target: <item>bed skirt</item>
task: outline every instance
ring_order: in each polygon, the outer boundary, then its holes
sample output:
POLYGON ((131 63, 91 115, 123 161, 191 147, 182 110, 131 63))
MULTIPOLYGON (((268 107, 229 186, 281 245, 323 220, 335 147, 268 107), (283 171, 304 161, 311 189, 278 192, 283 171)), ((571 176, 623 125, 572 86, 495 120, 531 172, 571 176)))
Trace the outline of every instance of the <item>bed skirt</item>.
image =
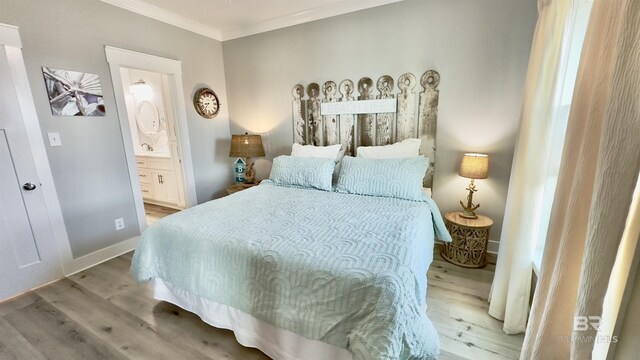
POLYGON ((347 350, 319 341, 306 338, 290 331, 278 328, 232 307, 201 298, 190 293, 160 279, 156 278, 154 282, 154 299, 165 301, 176 305, 199 316, 204 322, 214 327, 232 330, 238 342, 244 346, 257 348, 274 360, 352 360, 352 356, 347 350))

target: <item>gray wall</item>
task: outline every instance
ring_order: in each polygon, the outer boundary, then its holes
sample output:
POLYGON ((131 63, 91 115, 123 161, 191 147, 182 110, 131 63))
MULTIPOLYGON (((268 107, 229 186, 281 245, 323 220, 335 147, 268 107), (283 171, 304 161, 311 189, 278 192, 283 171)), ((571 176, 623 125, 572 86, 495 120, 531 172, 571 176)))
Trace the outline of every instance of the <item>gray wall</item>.
MULTIPOLYGON (((409 71, 419 77, 425 70, 436 69, 441 75, 436 167, 433 191, 435 199, 443 212, 459 209, 458 201, 466 197, 465 188, 468 181, 456 175, 463 151, 476 151, 491 154, 489 179, 477 181, 479 190, 474 199, 482 205, 478 212, 491 216, 495 222, 491 238, 497 240, 500 234, 526 71, 537 11, 536 1, 488 0, 406 0, 402 2, 239 39, 223 43, 232 133, 247 131, 263 134, 268 158, 289 153, 292 142, 291 91, 294 84, 333 80, 338 82, 348 77, 355 81, 364 76, 377 77, 387 74, 396 77, 409 71)), ((497 251, 497 243, 492 243, 489 250, 497 251)), ((268 168, 258 173, 268 177, 268 168)))
POLYGON ((95 0, 0 0, 0 22, 18 26, 23 43, 23 53, 44 137, 49 132, 60 132, 63 146, 54 148, 46 146, 74 258, 81 256, 137 235, 138 228, 110 74, 103 46, 109 45, 170 58, 182 61, 184 89, 196 182, 198 202, 203 202, 223 194, 224 189, 232 182, 231 168, 228 164, 229 128, 221 43, 95 0), (53 117, 49 108, 41 70, 42 66, 95 73, 101 77, 107 117, 53 117), (202 85, 210 86, 219 95, 223 107, 219 116, 212 120, 200 118, 191 105, 191 95, 202 85), (114 219, 123 217, 127 227, 123 230, 115 232, 114 219))

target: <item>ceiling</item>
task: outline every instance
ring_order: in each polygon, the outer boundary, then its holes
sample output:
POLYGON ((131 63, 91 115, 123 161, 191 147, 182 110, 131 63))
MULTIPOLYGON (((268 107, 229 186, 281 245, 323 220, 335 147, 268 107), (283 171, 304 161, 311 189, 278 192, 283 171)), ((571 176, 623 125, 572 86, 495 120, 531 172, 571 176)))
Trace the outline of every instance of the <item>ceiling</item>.
POLYGON ((171 0, 102 0, 102 1, 185 29, 221 41, 228 40, 325 18, 395 2, 403 0, 183 0, 179 1, 171 0))

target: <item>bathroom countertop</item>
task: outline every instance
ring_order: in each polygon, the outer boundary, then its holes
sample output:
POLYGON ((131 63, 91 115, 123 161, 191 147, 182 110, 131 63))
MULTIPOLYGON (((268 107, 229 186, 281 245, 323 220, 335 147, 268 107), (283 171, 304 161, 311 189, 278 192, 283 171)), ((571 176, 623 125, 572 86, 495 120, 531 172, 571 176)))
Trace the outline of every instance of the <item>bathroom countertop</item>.
POLYGON ((137 157, 146 157, 165 158, 171 158, 170 153, 147 152, 138 152, 134 154, 137 157))

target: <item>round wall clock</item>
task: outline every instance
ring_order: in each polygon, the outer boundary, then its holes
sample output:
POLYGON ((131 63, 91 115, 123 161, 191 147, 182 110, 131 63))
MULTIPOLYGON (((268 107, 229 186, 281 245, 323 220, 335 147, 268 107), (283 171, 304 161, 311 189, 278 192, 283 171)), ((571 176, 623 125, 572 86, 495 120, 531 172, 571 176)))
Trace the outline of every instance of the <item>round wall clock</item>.
POLYGON ((220 103, 218 98, 214 91, 208 88, 202 88, 198 89, 194 95, 194 106, 197 112, 202 116, 208 119, 214 118, 218 113, 220 109, 220 103))

